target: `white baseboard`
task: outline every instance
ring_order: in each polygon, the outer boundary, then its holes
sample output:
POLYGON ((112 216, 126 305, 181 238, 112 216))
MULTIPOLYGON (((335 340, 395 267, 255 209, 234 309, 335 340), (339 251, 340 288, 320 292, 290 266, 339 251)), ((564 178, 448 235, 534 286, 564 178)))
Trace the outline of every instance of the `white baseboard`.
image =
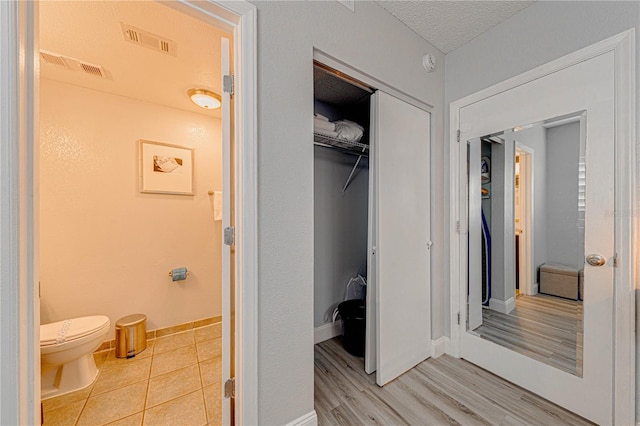
POLYGON ((318 422, 316 411, 314 410, 288 423, 286 426, 317 426, 318 422))
POLYGON ((336 321, 331 323, 325 324, 314 329, 314 345, 319 343, 333 338, 342 334, 342 323, 341 319, 336 321))
POLYGON ((515 307, 515 299, 516 298, 512 297, 504 301, 497 299, 491 298, 489 301, 489 308, 494 311, 506 314, 510 313, 515 307))
POLYGON ((438 358, 444 354, 449 352, 450 345, 450 341, 449 337, 443 336, 439 338, 431 341, 432 345, 432 358, 438 358))

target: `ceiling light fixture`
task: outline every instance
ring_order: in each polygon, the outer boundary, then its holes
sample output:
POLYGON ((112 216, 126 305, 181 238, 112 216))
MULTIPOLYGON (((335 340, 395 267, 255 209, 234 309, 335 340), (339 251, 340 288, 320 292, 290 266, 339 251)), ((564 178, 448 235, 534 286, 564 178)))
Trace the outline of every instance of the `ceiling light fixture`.
POLYGON ((192 101, 197 105, 203 108, 208 109, 215 109, 221 107, 221 97, 218 95, 208 90, 204 89, 188 89, 187 94, 192 101))

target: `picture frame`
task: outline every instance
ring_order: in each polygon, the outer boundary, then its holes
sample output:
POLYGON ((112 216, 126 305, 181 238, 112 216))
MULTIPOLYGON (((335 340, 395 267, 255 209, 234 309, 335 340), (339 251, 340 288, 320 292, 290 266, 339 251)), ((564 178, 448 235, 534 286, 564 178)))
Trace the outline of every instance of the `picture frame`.
POLYGON ((182 195, 194 195, 193 184, 194 149, 178 145, 140 139, 139 144, 139 192, 146 193, 182 195))

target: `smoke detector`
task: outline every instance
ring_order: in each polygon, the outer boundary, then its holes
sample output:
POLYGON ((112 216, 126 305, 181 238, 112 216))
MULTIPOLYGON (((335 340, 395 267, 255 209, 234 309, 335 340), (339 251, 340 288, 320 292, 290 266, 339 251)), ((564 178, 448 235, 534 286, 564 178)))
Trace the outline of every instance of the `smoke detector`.
POLYGON ((77 71, 97 77, 102 78, 106 78, 106 73, 102 66, 94 64, 74 58, 42 50, 40 52, 40 56, 44 62, 59 68, 71 71, 77 71))
POLYGON ((135 27, 121 22, 121 26, 123 33, 124 39, 129 42, 161 52, 169 55, 176 56, 177 48, 177 44, 171 40, 135 27))

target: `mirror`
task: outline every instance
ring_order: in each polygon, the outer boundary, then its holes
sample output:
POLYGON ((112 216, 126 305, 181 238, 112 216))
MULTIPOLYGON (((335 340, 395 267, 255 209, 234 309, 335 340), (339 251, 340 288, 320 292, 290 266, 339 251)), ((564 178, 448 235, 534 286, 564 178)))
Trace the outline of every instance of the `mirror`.
POLYGON ((467 330, 487 340, 582 378, 582 355, 584 282, 585 194, 586 184, 584 114, 576 113, 532 124, 520 126, 468 141, 468 215, 469 245, 467 330))

